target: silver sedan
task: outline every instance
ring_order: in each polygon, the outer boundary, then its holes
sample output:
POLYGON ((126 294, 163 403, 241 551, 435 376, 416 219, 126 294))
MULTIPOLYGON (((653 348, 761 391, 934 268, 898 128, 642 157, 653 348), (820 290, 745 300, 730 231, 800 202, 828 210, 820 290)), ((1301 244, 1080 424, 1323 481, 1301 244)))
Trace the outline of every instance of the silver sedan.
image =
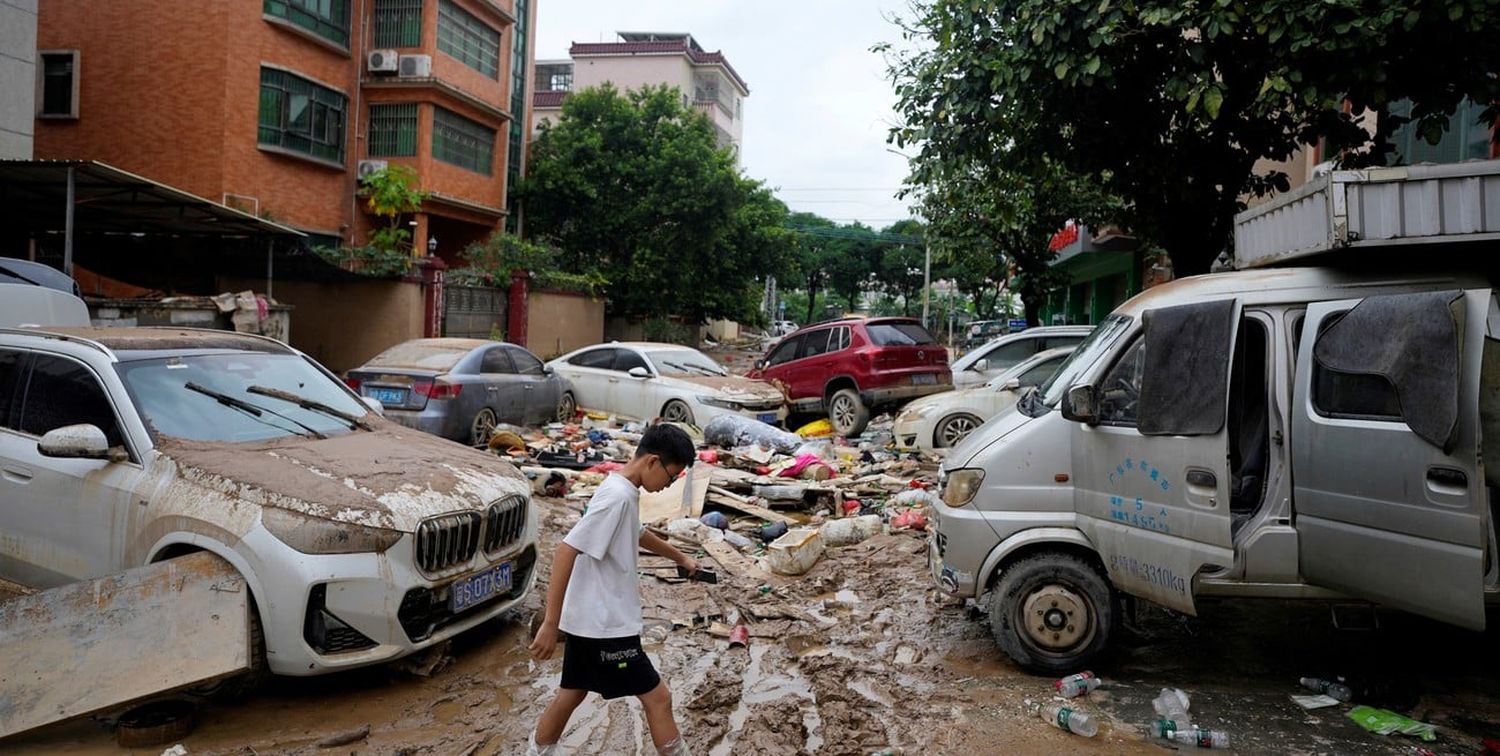
POLYGON ((346 382, 362 396, 381 401, 385 417, 406 426, 476 446, 487 444, 495 426, 500 423, 531 426, 573 418, 577 404, 571 383, 548 368, 534 354, 517 345, 479 339, 435 338, 411 340, 392 347, 346 375, 346 382))

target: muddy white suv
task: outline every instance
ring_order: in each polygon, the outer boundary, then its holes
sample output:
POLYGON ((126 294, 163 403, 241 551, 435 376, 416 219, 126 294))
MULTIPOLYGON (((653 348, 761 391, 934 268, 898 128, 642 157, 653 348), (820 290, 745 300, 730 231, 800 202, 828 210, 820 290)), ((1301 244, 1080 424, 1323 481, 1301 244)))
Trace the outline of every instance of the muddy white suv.
POLYGON ((252 637, 263 639, 264 667, 281 675, 312 675, 394 659, 446 639, 493 617, 522 600, 535 581, 536 523, 528 485, 508 462, 382 419, 317 362, 279 342, 258 336, 191 329, 55 327, 0 328, 0 578, 42 589, 205 549, 238 568, 252 591, 252 637))

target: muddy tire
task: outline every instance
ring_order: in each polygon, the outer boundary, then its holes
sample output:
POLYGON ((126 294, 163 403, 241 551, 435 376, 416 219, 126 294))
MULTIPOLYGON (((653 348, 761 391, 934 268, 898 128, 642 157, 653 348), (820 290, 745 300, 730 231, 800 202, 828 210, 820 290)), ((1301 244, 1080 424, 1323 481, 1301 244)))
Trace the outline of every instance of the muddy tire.
POLYGON ((1001 649, 1018 665, 1032 672, 1058 675, 1076 672, 1088 666, 1106 647, 1114 622, 1114 603, 1110 585, 1095 567, 1078 556, 1059 552, 1045 552, 1023 558, 1006 568, 996 586, 990 609, 991 629, 1001 649))
POLYGON ((478 412, 471 423, 469 443, 475 447, 483 447, 487 446, 493 434, 497 421, 496 415, 492 409, 485 407, 478 412))
POLYGON ((940 421, 936 427, 934 433, 933 443, 936 448, 945 448, 955 446, 980 426, 982 422, 978 417, 964 413, 949 416, 940 421))
POLYGON ((558 422, 569 423, 573 421, 576 415, 577 407, 576 399, 570 391, 563 394, 558 403, 557 408, 556 418, 558 422))
POLYGON ((664 405, 660 416, 663 421, 694 425, 694 417, 690 408, 683 401, 673 399, 664 405))
POLYGON ((828 418, 836 435, 847 438, 860 435, 869 423, 871 411, 863 403, 857 391, 846 387, 835 392, 828 398, 828 418))

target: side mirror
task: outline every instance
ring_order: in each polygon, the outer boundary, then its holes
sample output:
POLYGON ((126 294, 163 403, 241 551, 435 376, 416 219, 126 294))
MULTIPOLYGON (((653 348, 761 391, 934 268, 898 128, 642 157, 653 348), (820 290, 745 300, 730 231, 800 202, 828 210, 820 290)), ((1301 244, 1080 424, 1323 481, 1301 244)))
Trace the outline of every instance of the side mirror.
POLYGON ((1004 383, 1002 387, 1003 390, 1009 390, 1013 391, 1021 389, 1021 382, 1019 378, 1012 378, 1004 383))
POLYGON ((971 368, 973 370, 979 372, 986 372, 990 370, 990 362, 988 358, 977 361, 971 368))
POLYGON ((1098 411, 1096 390, 1093 386, 1087 385, 1071 386, 1064 399, 1062 409, 1063 417, 1068 420, 1092 425, 1098 423, 1098 411))
POLYGON ((628 375, 634 378, 643 379, 650 377, 650 372, 644 367, 637 366, 632 368, 628 371, 628 375))
POLYGON ((378 416, 384 416, 384 406, 381 401, 373 397, 365 396, 361 396, 360 399, 370 410, 378 416))
POLYGON ((128 458, 122 449, 112 452, 104 432, 93 424, 79 424, 57 428, 47 433, 37 443, 39 453, 46 457, 63 458, 94 459, 116 461, 122 461, 128 458))
POLYGON ((542 374, 550 376, 556 373, 554 368, 550 365, 544 364, 542 368, 542 374))
POLYGON ((759 370, 763 370, 768 367, 768 360, 764 359, 757 359, 753 365, 754 369, 759 370))

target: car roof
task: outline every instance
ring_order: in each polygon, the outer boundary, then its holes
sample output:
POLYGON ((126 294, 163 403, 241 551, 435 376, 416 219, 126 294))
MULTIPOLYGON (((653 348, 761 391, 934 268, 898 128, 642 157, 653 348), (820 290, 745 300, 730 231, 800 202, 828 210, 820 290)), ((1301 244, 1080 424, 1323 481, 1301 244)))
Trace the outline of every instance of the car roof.
POLYGON ((138 356, 144 356, 143 352, 206 350, 252 351, 270 353, 294 353, 290 347, 273 339, 259 335, 212 329, 156 327, 32 327, 21 329, 7 329, 8 333, 29 335, 87 344, 113 353, 131 352, 138 356))
POLYGON ((593 345, 583 349, 589 349, 597 347, 623 347, 644 350, 684 350, 699 351, 694 347, 664 342, 609 342, 600 344, 593 345))
POLYGON ((1213 273, 1183 278, 1155 286, 1128 300, 1116 310, 1119 314, 1137 316, 1146 310, 1193 303, 1222 298, 1234 298, 1244 305, 1291 304, 1361 298, 1378 294, 1417 290, 1439 290, 1447 288, 1486 288, 1491 284, 1483 278, 1472 274, 1441 273, 1417 274, 1351 272, 1329 268, 1282 268, 1213 273))
POLYGON ((486 339, 449 337, 425 338, 408 340, 391 346, 416 345, 438 349, 469 350, 491 345, 502 345, 506 343, 486 339))

